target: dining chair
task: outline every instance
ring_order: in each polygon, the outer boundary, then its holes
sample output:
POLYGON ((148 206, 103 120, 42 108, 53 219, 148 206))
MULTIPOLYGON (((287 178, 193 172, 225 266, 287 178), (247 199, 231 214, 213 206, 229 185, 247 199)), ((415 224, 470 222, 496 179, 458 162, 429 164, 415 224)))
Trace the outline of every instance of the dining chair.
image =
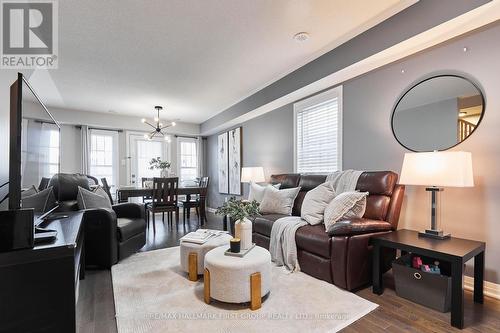
MULTIPOLYGON (((153 180, 153 178, 143 177, 142 176, 141 181, 142 188, 145 188, 146 186, 146 182, 152 182, 153 180)), ((148 195, 142 197, 143 203, 150 202, 152 200, 152 196, 148 195)))
POLYGON ((101 178, 101 182, 104 190, 108 196, 112 205, 114 204, 110 189, 110 187, 108 183, 106 178, 104 177, 105 178, 101 178))
POLYGON ((200 187, 200 193, 190 200, 186 200, 182 201, 183 211, 183 221, 185 224, 186 218, 190 219, 190 209, 195 208, 198 219, 201 226, 205 220, 206 222, 206 214, 205 210, 206 204, 206 198, 208 190, 209 181, 209 177, 202 177, 197 185, 200 187))
POLYGON ((154 178, 153 179, 153 189, 152 202, 147 203, 145 204, 147 219, 147 223, 149 226, 149 213, 152 213, 153 232, 156 233, 155 220, 155 213, 162 212, 162 222, 165 223, 165 213, 167 213, 167 223, 172 223, 173 219, 173 213, 175 212, 176 223, 178 224, 179 218, 178 195, 178 177, 166 178, 154 178))
POLYGON ((38 187, 38 191, 41 191, 47 188, 50 180, 50 178, 44 177, 42 177, 40 183, 38 187))

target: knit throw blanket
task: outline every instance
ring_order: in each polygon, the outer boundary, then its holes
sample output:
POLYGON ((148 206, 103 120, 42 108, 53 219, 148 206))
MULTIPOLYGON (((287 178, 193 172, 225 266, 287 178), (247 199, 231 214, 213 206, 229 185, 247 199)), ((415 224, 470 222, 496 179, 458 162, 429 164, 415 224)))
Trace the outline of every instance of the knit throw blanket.
POLYGON ((334 187, 336 195, 344 192, 355 191, 358 180, 363 171, 355 170, 346 170, 344 171, 338 171, 327 175, 326 180, 328 182, 333 182, 334 187))
POLYGON ((295 235, 298 228, 307 225, 306 221, 297 216, 286 216, 275 221, 272 227, 271 233, 269 250, 271 255, 272 261, 278 266, 284 266, 291 271, 300 271, 300 269, 297 257, 297 251, 295 239, 295 235))
MULTIPOLYGON (((272 227, 270 239, 270 245, 269 249, 272 260, 277 266, 284 266, 289 270, 293 272, 300 271, 300 267, 298 261, 295 237, 296 232, 299 228, 308 224, 306 221, 297 216, 286 216, 275 221, 272 227)), ((337 195, 343 192, 354 191, 362 171, 350 170, 345 170, 332 173, 327 176, 326 180, 334 183, 335 192, 337 195)))

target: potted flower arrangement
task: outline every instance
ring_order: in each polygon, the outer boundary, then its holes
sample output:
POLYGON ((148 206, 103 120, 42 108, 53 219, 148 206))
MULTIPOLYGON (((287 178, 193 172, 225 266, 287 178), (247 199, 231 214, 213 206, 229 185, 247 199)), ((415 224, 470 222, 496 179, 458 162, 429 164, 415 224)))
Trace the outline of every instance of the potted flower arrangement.
POLYGON ((160 169, 160 177, 165 178, 169 176, 168 171, 171 165, 171 163, 166 161, 162 161, 160 157, 156 157, 158 158, 152 158, 150 162, 149 161, 150 166, 149 169, 151 170, 156 169, 160 169))
POLYGON ((255 217, 259 215, 259 203, 256 201, 238 200, 234 197, 232 197, 220 207, 217 208, 216 214, 224 216, 228 216, 236 221, 235 226, 235 237, 241 239, 241 250, 249 249, 252 245, 252 222, 248 219, 255 219, 255 217))

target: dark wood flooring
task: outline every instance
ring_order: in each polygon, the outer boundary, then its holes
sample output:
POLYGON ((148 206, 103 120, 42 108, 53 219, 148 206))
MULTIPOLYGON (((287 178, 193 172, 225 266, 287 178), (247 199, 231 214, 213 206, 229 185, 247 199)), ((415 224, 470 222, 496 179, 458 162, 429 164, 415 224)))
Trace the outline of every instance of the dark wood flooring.
MULTIPOLYGON (((466 328, 462 330, 452 328, 449 324, 450 314, 434 311, 396 296, 392 284, 392 278, 389 273, 384 278, 387 288, 382 296, 374 295, 369 287, 359 291, 357 295, 380 305, 377 309, 346 328, 343 332, 357 332, 361 333, 382 332, 500 332, 500 301, 486 297, 483 305, 473 303, 471 293, 466 290, 465 315, 465 322, 466 328)), ((117 332, 115 317, 111 275, 109 270, 89 270, 80 285, 80 292, 77 310, 77 316, 78 332, 112 333, 117 332)), ((151 228, 148 235, 147 243, 141 251, 147 251, 179 245, 179 238, 188 232, 195 230, 199 227, 196 215, 193 213, 185 228, 182 222, 182 214, 178 227, 169 227, 165 221, 165 227, 159 217, 156 222, 157 230, 154 236, 151 228)), ((207 222, 203 227, 214 229, 222 229, 222 218, 209 213, 207 222)))

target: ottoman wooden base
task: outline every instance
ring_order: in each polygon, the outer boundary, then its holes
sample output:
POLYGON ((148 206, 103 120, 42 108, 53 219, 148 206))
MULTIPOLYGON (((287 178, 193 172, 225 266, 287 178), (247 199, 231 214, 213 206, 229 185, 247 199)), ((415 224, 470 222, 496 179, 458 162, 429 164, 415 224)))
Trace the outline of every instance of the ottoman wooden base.
MULTIPOLYGON (((261 275, 259 271, 250 275, 250 287, 251 293, 250 310, 257 310, 261 308, 262 301, 261 288, 261 275)), ((204 273, 204 300, 206 304, 210 304, 210 271, 205 268, 204 273)))

